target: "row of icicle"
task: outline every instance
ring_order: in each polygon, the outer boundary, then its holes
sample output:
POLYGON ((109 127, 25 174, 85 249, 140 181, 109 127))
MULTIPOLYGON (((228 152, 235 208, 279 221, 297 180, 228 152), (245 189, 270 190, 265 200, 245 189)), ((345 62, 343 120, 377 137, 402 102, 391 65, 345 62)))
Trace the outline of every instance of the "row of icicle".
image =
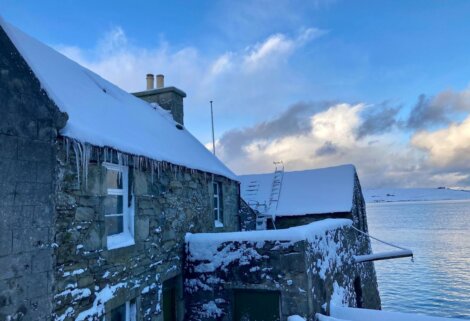
MULTIPOLYGON (((186 172, 195 173, 197 170, 163 161, 154 160, 143 156, 131 155, 117 151, 118 150, 112 148, 95 146, 87 143, 81 142, 75 139, 64 137, 63 141, 66 152, 66 161, 69 162, 70 158, 70 150, 71 146, 75 155, 75 163, 77 176, 78 186, 83 182, 87 187, 88 179, 88 174, 89 164, 92 159, 100 163, 104 162, 113 163, 116 161, 119 166, 129 166, 130 162, 128 161, 132 160, 132 167, 140 171, 150 169, 151 173, 152 183, 154 183, 154 177, 156 172, 158 179, 163 171, 170 169, 176 179, 178 173, 186 172)), ((204 179, 207 180, 207 173, 203 171, 204 175, 204 179)), ((211 174, 212 181, 214 178, 214 174, 211 174)))

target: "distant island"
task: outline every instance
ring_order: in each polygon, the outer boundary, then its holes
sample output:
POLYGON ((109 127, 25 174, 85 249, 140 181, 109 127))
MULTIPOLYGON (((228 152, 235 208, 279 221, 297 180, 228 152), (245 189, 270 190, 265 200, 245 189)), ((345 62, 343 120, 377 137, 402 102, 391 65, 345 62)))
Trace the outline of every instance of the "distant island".
POLYGON ((427 201, 450 200, 470 200, 470 190, 460 190, 443 187, 439 187, 437 188, 390 188, 364 189, 363 191, 366 203, 394 202, 417 201, 427 201))

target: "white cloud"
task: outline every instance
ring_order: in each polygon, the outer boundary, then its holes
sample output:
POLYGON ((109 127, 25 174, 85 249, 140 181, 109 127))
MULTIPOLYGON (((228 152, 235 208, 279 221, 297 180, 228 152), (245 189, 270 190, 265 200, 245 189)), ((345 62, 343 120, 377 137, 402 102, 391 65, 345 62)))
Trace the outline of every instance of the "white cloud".
POLYGON ((300 30, 296 36, 292 36, 276 33, 257 43, 248 45, 249 50, 229 48, 215 55, 209 56, 196 47, 188 46, 176 49, 170 42, 150 42, 147 47, 136 46, 121 27, 116 27, 102 37, 93 49, 86 50, 71 46, 59 45, 55 47, 64 54, 129 92, 142 91, 145 87, 145 74, 150 73, 161 73, 166 76, 165 83, 170 86, 175 86, 184 90, 187 94, 185 101, 185 117, 187 127, 200 139, 207 140, 210 132, 210 120, 208 110, 208 102, 214 99, 217 119, 217 131, 222 132, 238 126, 246 121, 264 117, 268 105, 270 112, 280 112, 285 98, 302 91, 302 78, 289 72, 290 60, 297 50, 321 34, 320 30, 312 28, 300 30))
POLYGON ((248 71, 253 71, 265 66, 266 62, 272 64, 277 63, 281 60, 285 59, 292 54, 293 51, 311 40, 324 34, 324 31, 313 28, 304 29, 296 38, 290 38, 282 34, 276 34, 269 37, 263 42, 247 48, 247 54, 243 57, 243 62, 248 71))
MULTIPOLYGON (((330 166, 349 163, 356 164, 363 186, 370 187, 398 186, 403 187, 470 186, 470 161, 465 155, 470 155, 470 120, 437 132, 422 133, 414 137, 410 143, 408 136, 398 125, 384 133, 381 132, 358 138, 357 133, 365 121, 363 112, 368 106, 361 104, 354 105, 342 103, 333 104, 319 111, 311 108, 308 118, 309 123, 308 130, 299 125, 295 131, 286 131, 281 124, 288 122, 292 127, 292 119, 302 120, 296 116, 290 119, 284 114, 268 122, 261 123, 250 128, 245 128, 222 137, 217 143, 218 154, 236 173, 270 172, 273 168, 272 162, 282 160, 288 170, 297 170, 330 166), (280 130, 274 134, 273 123, 280 130), (239 149, 233 148, 233 144, 241 144, 239 149)), ((295 112, 293 108, 287 110, 295 112)))
POLYGON ((422 131, 417 133, 412 137, 411 142, 414 146, 423 150, 427 153, 430 165, 442 168, 447 167, 458 168, 460 169, 465 168, 470 171, 470 116, 468 116, 462 123, 452 123, 446 128, 432 132, 428 131, 422 131))

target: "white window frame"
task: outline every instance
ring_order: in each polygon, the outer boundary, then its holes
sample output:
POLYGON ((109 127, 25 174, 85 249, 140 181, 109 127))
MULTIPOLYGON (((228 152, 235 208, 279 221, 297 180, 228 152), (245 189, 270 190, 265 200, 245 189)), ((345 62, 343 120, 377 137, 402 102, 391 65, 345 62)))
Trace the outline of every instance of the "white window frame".
MULTIPOLYGON (((136 300, 131 300, 133 301, 126 301, 125 304, 125 321, 136 321, 137 319, 137 313, 136 304, 136 300)), ((121 305, 117 307, 115 308, 117 308, 121 306, 121 305)))
MULTIPOLYGON (((132 205, 128 206, 128 192, 129 185, 128 168, 129 167, 112 163, 103 162, 102 165, 108 170, 117 171, 122 177, 122 189, 107 188, 107 195, 123 196, 123 207, 122 211, 123 221, 123 232, 121 233, 107 236, 107 249, 114 249, 129 246, 135 244, 134 235, 134 209, 132 205)), ((105 216, 120 216, 120 214, 105 214, 105 216)), ((106 218, 105 223, 106 225, 106 218)))
POLYGON ((223 198, 221 194, 222 185, 221 182, 213 181, 213 198, 212 203, 216 198, 217 200, 217 206, 212 211, 217 213, 217 218, 214 218, 214 226, 219 228, 224 226, 223 219, 220 214, 221 206, 223 203, 223 198))

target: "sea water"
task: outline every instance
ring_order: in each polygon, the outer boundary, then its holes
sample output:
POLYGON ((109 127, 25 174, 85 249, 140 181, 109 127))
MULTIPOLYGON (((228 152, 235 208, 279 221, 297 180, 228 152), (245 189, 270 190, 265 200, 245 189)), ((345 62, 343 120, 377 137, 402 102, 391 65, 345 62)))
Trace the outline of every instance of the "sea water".
MULTIPOLYGON (((470 319, 470 201, 446 201, 381 203, 367 204, 368 221, 370 234, 379 238, 413 250, 414 254, 414 262, 407 258, 379 261, 375 261, 375 265, 383 309, 391 311, 417 313, 437 316, 470 319)), ((392 250, 394 249, 372 240, 373 252, 392 250)))

